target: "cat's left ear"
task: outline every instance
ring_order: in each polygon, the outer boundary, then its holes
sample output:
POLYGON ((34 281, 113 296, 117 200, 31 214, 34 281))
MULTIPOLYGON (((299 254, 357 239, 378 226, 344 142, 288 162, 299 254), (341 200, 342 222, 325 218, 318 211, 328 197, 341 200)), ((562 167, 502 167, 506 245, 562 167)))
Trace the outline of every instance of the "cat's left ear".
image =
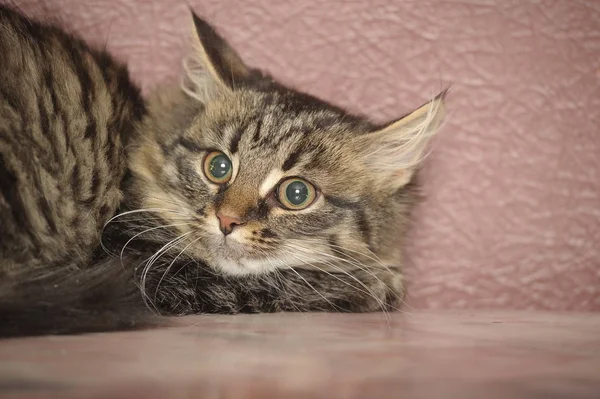
POLYGON ((191 90, 194 97, 204 102, 211 99, 209 97, 233 90, 238 82, 242 81, 251 75, 251 70, 228 42, 219 35, 214 27, 190 10, 192 23, 192 50, 184 64, 186 71, 184 86, 191 90))
POLYGON ((445 117, 445 104, 446 90, 430 101, 409 114, 397 120, 391 122, 376 131, 363 135, 358 138, 359 151, 363 154, 365 163, 369 166, 369 170, 373 175, 373 179, 383 188, 388 188, 393 191, 409 183, 423 158, 429 142, 437 132, 445 117))

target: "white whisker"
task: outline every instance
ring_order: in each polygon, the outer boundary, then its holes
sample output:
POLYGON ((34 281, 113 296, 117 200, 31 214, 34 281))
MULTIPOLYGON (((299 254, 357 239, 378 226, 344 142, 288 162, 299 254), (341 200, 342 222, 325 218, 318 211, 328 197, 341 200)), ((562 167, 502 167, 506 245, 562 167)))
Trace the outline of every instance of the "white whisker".
POLYGON ((285 270, 290 270, 296 274, 299 277, 316 293, 328 303, 332 306, 333 309, 339 312, 338 307, 335 305, 322 294, 299 273, 297 271, 290 267, 285 270))
MULTIPOLYGON (((367 266, 357 260, 351 261, 350 260, 333 255, 322 252, 317 252, 313 249, 302 246, 296 243, 288 243, 288 245, 294 249, 299 250, 306 254, 314 254, 325 257, 334 259, 351 265, 363 271, 371 276, 382 284, 387 286, 387 284, 382 280, 367 266)), ((389 290, 400 302, 404 303, 404 301, 395 291, 389 290)))
POLYGON ((163 280, 168 273, 175 262, 188 248, 197 242, 202 238, 198 237, 191 242, 181 250, 177 256, 173 259, 161 277, 156 287, 154 299, 156 300, 156 296, 158 292, 160 286, 163 280))
MULTIPOLYGON (((383 262, 374 252, 367 248, 368 253, 364 253, 356 250, 341 246, 337 245, 327 244, 328 246, 338 248, 343 251, 352 252, 365 257, 374 261, 383 268, 391 274, 395 273, 391 268, 383 263, 383 262)), ((363 271, 367 272, 380 281, 378 277, 373 274, 368 266, 364 264, 357 259, 349 255, 347 256, 356 262, 360 263, 364 267, 360 267, 363 271)), ((400 309, 405 313, 407 313, 406 308, 410 308, 409 304, 401 297, 394 292, 393 291, 394 296, 402 303, 405 308, 400 309)), ((305 241, 311 241, 317 243, 322 243, 321 240, 306 238, 305 241)), ((304 250, 314 251, 312 249, 304 248, 304 250)))
POLYGON ((182 215, 186 215, 183 213, 178 211, 162 208, 143 208, 145 209, 140 209, 123 212, 118 214, 114 216, 110 219, 104 224, 104 228, 114 220, 121 217, 131 214, 139 213, 144 212, 162 212, 166 211, 176 213, 178 213, 182 215))
MULTIPOLYGON (((274 263, 270 258, 268 253, 264 250, 260 248, 257 248, 262 255, 263 255, 265 260, 269 263, 273 271, 275 276, 281 284, 281 288, 277 287, 276 284, 269 284, 267 281, 267 277, 263 277, 263 281, 267 282, 270 286, 274 288, 278 293, 282 294, 282 297, 286 298, 293 307, 301 314, 306 317, 302 311, 296 306, 290 298, 289 294, 285 290, 285 284, 279 270, 274 263)), ((281 263, 281 259, 277 259, 280 261, 281 263)))
POLYGON ((182 223, 180 224, 175 224, 160 226, 153 227, 136 234, 127 241, 123 247, 120 253, 120 258, 122 266, 123 266, 122 262, 125 249, 126 249, 130 242, 141 235, 146 233, 152 231, 163 228, 167 228, 181 226, 188 225, 191 223, 182 223))
MULTIPOLYGON (((339 249, 342 251, 352 252, 361 256, 363 256, 374 261, 382 267, 386 269, 387 271, 392 272, 392 270, 386 265, 383 262, 374 252, 367 248, 365 249, 370 253, 368 254, 364 253, 356 250, 341 246, 328 243, 327 245, 330 247, 334 247, 339 249)), ((306 241, 311 241, 321 243, 322 241, 314 239, 306 239, 306 241)), ((352 259, 358 261, 354 257, 348 256, 352 259)))
MULTIPOLYGON (((146 263, 143 269, 140 282, 140 286, 145 304, 150 308, 148 304, 149 298, 146 292, 146 281, 147 275, 151 267, 162 254, 166 252, 171 248, 177 245, 184 240, 192 232, 188 232, 183 234, 172 240, 167 243, 162 247, 152 256, 144 263, 146 263)), ((155 305, 150 301, 155 311, 159 313, 155 305)))
POLYGON ((294 255, 291 251, 287 251, 289 255, 301 261, 310 264, 310 266, 315 268, 320 271, 327 274, 332 277, 338 280, 346 285, 367 295, 371 297, 376 300, 388 320, 389 316, 387 311, 385 308, 386 305, 383 300, 377 297, 374 292, 370 290, 368 286, 350 273, 344 270, 340 267, 336 265, 332 262, 324 262, 329 266, 334 268, 344 275, 346 275, 354 280, 364 287, 364 290, 349 283, 332 273, 331 273, 315 264, 315 260, 309 258, 308 260, 304 259, 297 258, 295 253, 294 255))

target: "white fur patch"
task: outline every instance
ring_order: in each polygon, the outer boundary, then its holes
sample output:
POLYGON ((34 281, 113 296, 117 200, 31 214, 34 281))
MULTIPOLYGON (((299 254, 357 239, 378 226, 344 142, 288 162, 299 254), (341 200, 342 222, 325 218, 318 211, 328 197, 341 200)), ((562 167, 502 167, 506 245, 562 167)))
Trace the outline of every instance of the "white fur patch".
POLYGON ((233 168, 233 171, 231 179, 231 183, 236 180, 235 179, 239 171, 240 167, 240 163, 239 156, 237 153, 232 155, 227 153, 227 155, 231 160, 233 168))
POLYGON ((277 169, 273 169, 266 178, 261 184, 259 190, 259 194, 262 198, 266 197, 269 192, 274 188, 284 175, 284 171, 277 169))
POLYGON ((266 274, 273 271, 275 267, 269 263, 263 260, 241 259, 237 261, 220 258, 213 261, 213 265, 226 274, 235 276, 254 275, 266 274))

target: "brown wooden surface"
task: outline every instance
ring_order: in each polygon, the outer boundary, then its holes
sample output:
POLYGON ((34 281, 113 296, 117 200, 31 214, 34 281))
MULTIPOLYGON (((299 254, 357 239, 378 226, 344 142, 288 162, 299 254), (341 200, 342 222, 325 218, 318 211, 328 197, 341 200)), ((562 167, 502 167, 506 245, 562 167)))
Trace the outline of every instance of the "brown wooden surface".
POLYGON ((148 331, 66 337, 44 337, 0 341, 0 398, 301 398, 596 398, 600 397, 600 314, 521 312, 422 312, 406 314, 392 314, 388 320, 381 314, 346 315, 338 314, 290 314, 192 317, 179 319, 181 326, 148 331))

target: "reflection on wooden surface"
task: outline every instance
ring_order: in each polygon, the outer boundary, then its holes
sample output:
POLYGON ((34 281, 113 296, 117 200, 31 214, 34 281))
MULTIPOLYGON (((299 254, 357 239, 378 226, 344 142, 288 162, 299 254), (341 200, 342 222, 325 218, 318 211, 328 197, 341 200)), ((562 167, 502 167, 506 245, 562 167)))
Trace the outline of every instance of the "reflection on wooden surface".
POLYGON ((0 398, 297 398, 556 398, 597 398, 600 393, 600 314, 504 312, 421 312, 408 314, 391 314, 388 319, 382 314, 288 314, 190 317, 178 319, 180 326, 149 331, 64 337, 43 337, 0 341, 0 398))

